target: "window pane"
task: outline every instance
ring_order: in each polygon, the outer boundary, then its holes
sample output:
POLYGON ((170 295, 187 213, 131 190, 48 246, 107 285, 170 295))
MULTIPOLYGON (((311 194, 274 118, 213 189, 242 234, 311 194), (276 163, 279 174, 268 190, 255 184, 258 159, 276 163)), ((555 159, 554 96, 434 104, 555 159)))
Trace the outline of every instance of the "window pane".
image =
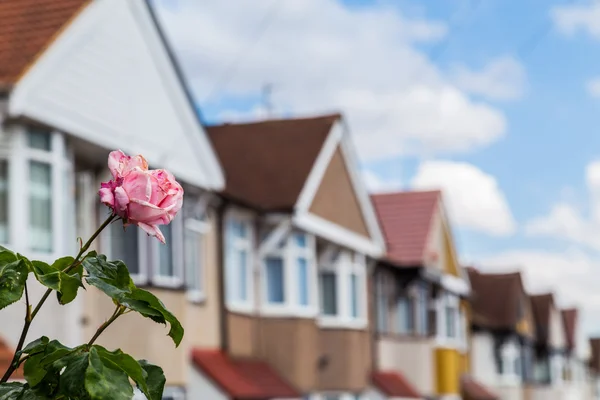
POLYGON ((388 328, 388 306, 387 299, 385 289, 385 283, 383 279, 378 275, 377 282, 376 300, 377 302, 377 326, 378 332, 383 333, 387 332, 388 328))
POLYGON ((350 287, 349 293, 350 299, 349 298, 350 304, 350 314, 352 318, 359 318, 359 299, 358 276, 355 274, 351 274, 349 283, 350 287))
POLYGON ((172 241, 173 237, 172 232, 172 225, 164 225, 160 227, 160 228, 165 238, 166 244, 158 244, 159 248, 159 266, 158 270, 160 276, 170 277, 174 277, 173 252, 173 245, 172 241))
POLYGON ((42 150, 47 151, 51 151, 51 134, 48 132, 40 129, 30 128, 27 135, 28 139, 28 145, 30 148, 42 150))
POLYGON ((52 181, 51 176, 52 169, 50 164, 34 161, 30 161, 29 168, 29 209, 30 213, 29 218, 29 246, 31 250, 48 252, 52 252, 52 181))
POLYGON ((455 311, 454 307, 448 306, 446 306, 446 329, 447 337, 452 338, 456 337, 456 330, 455 311))
POLYGON ((405 296, 398 297, 397 308, 397 332, 403 334, 412 333, 413 329, 413 309, 411 300, 405 296))
POLYGON ((8 230, 8 162, 5 160, 1 160, 0 163, 0 243, 8 243, 9 239, 8 230))
POLYGON ((267 299, 269 303, 282 303, 285 301, 284 290, 284 270, 283 259, 280 257, 269 257, 265 259, 266 267, 267 289, 267 299))
POLYGON ((194 290, 199 291, 202 287, 202 280, 201 282, 203 265, 201 256, 203 252, 203 235, 197 232, 187 229, 186 228, 184 235, 185 235, 184 242, 185 257, 186 279, 186 285, 189 290, 194 290))
POLYGON ((299 247, 303 248, 307 247, 307 243, 306 234, 296 233, 292 236, 294 236, 294 242, 297 247, 299 247))
POLYGON ((418 331, 419 335, 424 335, 428 334, 428 300, 428 292, 426 286, 419 286, 418 290, 417 305, 418 331))
POLYGON ((248 234, 247 224, 241 221, 231 218, 229 221, 229 226, 228 228, 233 237, 238 238, 246 238, 248 234))
POLYGON ((334 272, 324 271, 320 273, 320 287, 321 309, 323 314, 331 316, 337 315, 338 310, 337 307, 337 294, 336 275, 334 272))
POLYGON ((111 242, 110 246, 111 250, 111 259, 123 261, 131 274, 139 274, 138 227, 131 225, 124 229, 121 223, 111 224, 111 242))
POLYGON ((298 301, 300 305, 305 306, 309 306, 309 275, 308 262, 306 258, 300 257, 297 258, 298 276, 298 301))
POLYGON ((248 301, 248 265, 247 252, 244 250, 237 250, 237 267, 239 272, 238 288, 238 294, 237 299, 243 301, 248 301))

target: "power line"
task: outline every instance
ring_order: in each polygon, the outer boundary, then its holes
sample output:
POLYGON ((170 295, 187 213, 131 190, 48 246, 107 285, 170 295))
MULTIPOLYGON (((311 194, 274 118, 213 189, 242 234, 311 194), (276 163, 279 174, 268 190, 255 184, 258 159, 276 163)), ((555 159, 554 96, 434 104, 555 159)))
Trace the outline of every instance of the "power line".
POLYGON ((260 21, 253 33, 249 42, 243 43, 236 56, 228 67, 225 68, 223 73, 216 82, 212 89, 205 98, 204 102, 208 102, 214 99, 215 96, 224 89, 237 72, 245 56, 250 52, 253 47, 260 39, 265 32, 270 26, 284 1, 282 0, 273 0, 262 19, 260 21))

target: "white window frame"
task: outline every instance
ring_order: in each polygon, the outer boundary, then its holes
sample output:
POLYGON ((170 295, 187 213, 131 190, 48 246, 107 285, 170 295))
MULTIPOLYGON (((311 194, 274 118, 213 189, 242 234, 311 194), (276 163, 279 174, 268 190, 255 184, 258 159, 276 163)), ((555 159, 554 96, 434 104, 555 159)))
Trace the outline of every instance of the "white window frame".
POLYGON ((515 366, 516 360, 520 360, 520 364, 522 369, 522 359, 519 346, 512 340, 504 342, 500 350, 500 355, 502 366, 502 373, 500 377, 501 383, 505 385, 513 386, 521 384, 521 376, 520 372, 515 370, 515 366))
POLYGON ((437 324, 436 341, 439 346, 458 349, 462 346, 460 334, 460 326, 461 322, 459 317, 460 303, 459 296, 450 292, 442 291, 436 300, 435 306, 436 310, 436 318, 437 324), (450 337, 447 328, 447 305, 451 305, 454 315, 453 319, 454 325, 455 337, 450 337))
POLYGON ((319 325, 324 328, 339 328, 362 329, 367 327, 368 318, 367 311, 366 257, 363 254, 355 253, 345 250, 341 250, 338 254, 337 260, 331 263, 325 263, 319 266, 319 271, 331 271, 336 273, 337 297, 338 314, 334 316, 319 314, 319 325), (353 273, 357 275, 358 279, 358 298, 359 316, 356 318, 351 316, 351 305, 349 300, 350 290, 350 277, 353 273))
POLYGON ((293 229, 283 240, 284 245, 268 252, 260 259, 261 271, 261 283, 264 290, 261 290, 261 314, 268 316, 277 316, 290 315, 302 317, 313 318, 318 314, 317 300, 318 290, 316 271, 316 240, 314 235, 293 229), (269 257, 282 258, 283 274, 283 285, 284 301, 280 303, 269 303, 267 268, 267 261, 269 257), (308 297, 308 305, 301 305, 298 280, 298 265, 296 261, 301 257, 307 261, 308 275, 307 279, 308 297), (307 244, 304 248, 297 246, 295 239, 296 234, 304 236, 307 244))
POLYGON ((168 386, 164 388, 163 394, 163 398, 167 397, 167 396, 171 397, 175 400, 185 400, 186 398, 186 394, 184 390, 180 387, 170 386, 168 386))
MULTIPOLYGON (((197 276, 199 279, 198 288, 190 289, 187 284, 187 271, 185 271, 185 283, 188 300, 192 302, 201 302, 205 300, 206 296, 205 289, 206 281, 205 277, 206 265, 206 237, 210 229, 210 225, 208 221, 190 217, 185 219, 184 224, 183 232, 184 247, 185 245, 185 231, 189 231, 199 235, 202 242, 200 252, 200 259, 199 272, 197 276)), ((185 256, 186 252, 183 253, 184 263, 184 269, 186 264, 185 256)))
MULTIPOLYGON (((166 276, 160 275, 160 254, 161 246, 166 246, 154 238, 147 237, 146 240, 150 239, 149 248, 152 255, 151 260, 152 281, 153 285, 170 288, 177 288, 184 285, 184 269, 183 246, 183 224, 181 218, 175 218, 168 226, 170 227, 172 236, 170 245, 172 254, 173 272, 173 276, 166 276)), ((159 229, 165 229, 167 226, 159 226, 159 229)))
POLYGON ((223 251, 225 262, 226 303, 229 310, 235 312, 248 313, 254 311, 254 288, 255 256, 255 236, 253 218, 251 214, 238 210, 229 210, 226 214, 224 220, 224 230, 223 251), (247 250, 247 280, 246 285, 247 299, 243 301, 231 298, 231 292, 234 285, 232 271, 231 272, 232 265, 228 258, 228 241, 230 236, 228 231, 231 219, 235 219, 239 222, 246 225, 248 236, 246 240, 237 239, 234 245, 240 250, 247 250))
POLYGON ((339 400, 356 400, 358 395, 358 399, 363 400, 369 400, 368 396, 365 394, 357 394, 345 392, 333 391, 326 391, 328 392, 316 393, 307 396, 307 400, 325 400, 327 395, 334 395, 339 396, 339 400))

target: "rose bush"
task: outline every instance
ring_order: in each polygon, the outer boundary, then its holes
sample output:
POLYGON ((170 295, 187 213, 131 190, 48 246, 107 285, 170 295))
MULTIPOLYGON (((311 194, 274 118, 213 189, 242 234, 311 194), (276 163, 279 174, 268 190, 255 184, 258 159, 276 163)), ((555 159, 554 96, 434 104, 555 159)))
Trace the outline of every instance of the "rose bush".
POLYGON ((119 150, 110 153, 108 165, 113 176, 112 180, 102 183, 99 193, 102 202, 111 208, 115 214, 123 219, 125 226, 129 224, 136 224, 148 234, 157 237, 163 244, 165 240, 158 226, 169 224, 181 208, 183 200, 183 188, 167 170, 149 170, 146 160, 140 155, 131 158, 119 150))
POLYGON ((12 362, 0 381, 0 400, 132 400, 134 392, 131 380, 147 400, 162 400, 165 378, 162 369, 143 360, 136 360, 118 349, 111 351, 94 343, 116 319, 132 311, 170 327, 168 334, 178 347, 185 331, 179 322, 152 293, 136 287, 125 264, 118 260, 112 261, 94 251, 88 251, 91 244, 109 224, 121 220, 125 226, 133 224, 165 243, 159 227, 170 223, 182 207, 183 189, 170 173, 164 170, 149 170, 146 160, 140 155, 131 157, 120 151, 114 151, 109 156, 108 165, 113 177, 110 181, 102 183, 99 193, 102 202, 110 208, 110 215, 85 244, 81 243, 80 249, 76 257, 62 257, 52 264, 28 259, 22 255, 0 247, 0 310, 25 297, 25 323, 12 362), (25 340, 31 324, 52 292, 56 292, 59 304, 67 304, 76 298, 79 288, 85 287, 84 282, 102 291, 113 300, 115 307, 113 314, 101 325, 87 343, 71 348, 44 336, 25 345, 25 340), (39 283, 47 287, 45 294, 35 306, 29 302, 27 283, 28 274, 33 274, 39 283), (22 366, 26 382, 8 382, 15 370, 22 366))

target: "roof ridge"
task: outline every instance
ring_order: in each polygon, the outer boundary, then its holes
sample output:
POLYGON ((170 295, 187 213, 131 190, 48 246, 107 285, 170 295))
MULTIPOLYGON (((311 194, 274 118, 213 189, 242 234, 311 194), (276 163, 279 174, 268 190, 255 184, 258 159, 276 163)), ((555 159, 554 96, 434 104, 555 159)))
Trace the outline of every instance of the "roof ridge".
POLYGON ((284 118, 274 118, 262 119, 253 121, 237 122, 226 122, 218 124, 207 125, 207 128, 217 128, 225 126, 243 126, 265 124, 269 123, 288 122, 294 122, 309 121, 327 119, 340 119, 344 116, 338 111, 337 113, 321 114, 292 117, 284 118))

